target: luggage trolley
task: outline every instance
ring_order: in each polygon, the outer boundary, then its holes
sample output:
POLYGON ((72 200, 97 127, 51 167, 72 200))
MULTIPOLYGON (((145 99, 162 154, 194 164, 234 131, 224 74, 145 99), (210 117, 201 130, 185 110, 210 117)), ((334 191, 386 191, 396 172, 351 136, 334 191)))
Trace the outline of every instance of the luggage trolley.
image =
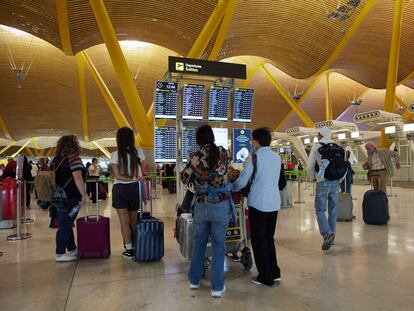
MULTIPOLYGON (((225 242, 225 252, 227 257, 234 262, 240 262, 245 270, 250 270, 252 266, 252 254, 250 249, 248 246, 248 241, 250 238, 250 228, 248 220, 248 211, 245 207, 246 200, 238 193, 234 193, 232 196, 236 207, 237 217, 235 223, 230 223, 227 229, 227 234, 225 242)), ((188 259, 191 259, 193 236, 192 219, 181 220, 181 218, 177 222, 176 230, 177 240, 180 246, 180 251, 183 256, 188 259)), ((208 240, 204 260, 204 267, 203 278, 206 271, 211 266, 212 248, 212 242, 208 240)))

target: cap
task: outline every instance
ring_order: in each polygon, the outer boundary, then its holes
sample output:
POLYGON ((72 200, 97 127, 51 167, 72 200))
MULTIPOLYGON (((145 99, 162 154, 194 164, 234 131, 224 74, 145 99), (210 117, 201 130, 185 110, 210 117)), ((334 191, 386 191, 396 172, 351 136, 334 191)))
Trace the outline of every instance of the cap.
POLYGON ((324 127, 320 129, 319 132, 324 138, 330 138, 331 136, 331 131, 328 127, 324 127))

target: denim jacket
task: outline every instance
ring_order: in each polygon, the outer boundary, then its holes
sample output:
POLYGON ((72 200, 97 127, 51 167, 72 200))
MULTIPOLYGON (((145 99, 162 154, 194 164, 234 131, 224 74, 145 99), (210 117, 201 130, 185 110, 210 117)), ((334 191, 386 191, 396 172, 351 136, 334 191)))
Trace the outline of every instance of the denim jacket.
POLYGON ((218 188, 213 187, 207 183, 201 185, 197 185, 195 191, 196 189, 191 205, 190 212, 193 213, 196 201, 199 194, 207 194, 208 202, 213 204, 215 203, 222 202, 218 194, 221 193, 225 193, 228 195, 230 206, 230 213, 231 219, 235 221, 237 218, 237 214, 236 210, 235 205, 232 199, 231 193, 233 189, 233 184, 229 183, 225 186, 218 188))

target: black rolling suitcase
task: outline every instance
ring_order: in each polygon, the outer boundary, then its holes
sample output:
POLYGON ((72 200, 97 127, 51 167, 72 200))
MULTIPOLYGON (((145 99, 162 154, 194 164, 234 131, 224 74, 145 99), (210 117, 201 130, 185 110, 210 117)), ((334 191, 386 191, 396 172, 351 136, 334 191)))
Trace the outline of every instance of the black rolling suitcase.
POLYGON ((174 179, 170 179, 168 185, 168 190, 169 194, 175 194, 176 192, 176 180, 174 179))
POLYGON ((366 224, 377 225, 384 225, 388 223, 389 218, 388 203, 388 199, 387 194, 380 190, 369 190, 364 194, 363 201, 363 219, 366 224))
MULTIPOLYGON (((152 217, 152 197, 151 194, 149 199, 151 212, 149 217, 143 211, 143 204, 140 198, 140 206, 142 218, 138 221, 134 231, 135 257, 135 261, 142 262, 146 262, 160 260, 164 255, 164 223, 159 219, 152 217)), ((140 196, 141 199, 141 193, 140 196)))

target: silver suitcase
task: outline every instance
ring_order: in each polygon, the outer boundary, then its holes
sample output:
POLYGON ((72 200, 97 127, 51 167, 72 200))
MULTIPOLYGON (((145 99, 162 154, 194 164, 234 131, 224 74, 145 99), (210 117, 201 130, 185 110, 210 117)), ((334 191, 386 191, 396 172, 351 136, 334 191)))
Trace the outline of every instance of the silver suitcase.
POLYGON ((179 237, 180 252, 183 257, 190 260, 192 255, 193 242, 194 240, 193 233, 193 220, 191 216, 191 214, 183 214, 180 216, 179 237))
POLYGON ((340 221, 352 221, 353 219, 353 204, 352 195, 349 193, 344 192, 346 193, 340 193, 339 196, 339 205, 337 215, 337 220, 340 221))

